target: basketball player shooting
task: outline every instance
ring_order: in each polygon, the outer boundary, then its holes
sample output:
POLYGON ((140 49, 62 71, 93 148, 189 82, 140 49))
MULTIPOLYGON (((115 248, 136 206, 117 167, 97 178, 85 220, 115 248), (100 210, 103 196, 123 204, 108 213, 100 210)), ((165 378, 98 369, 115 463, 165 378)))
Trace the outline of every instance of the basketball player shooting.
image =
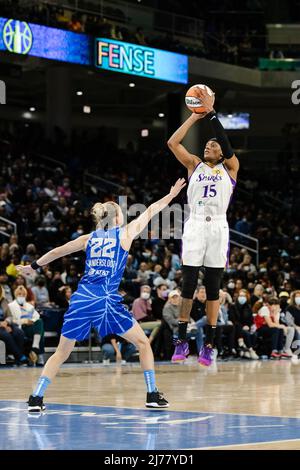
POLYGON ((47 388, 56 375, 63 362, 67 360, 74 347, 76 340, 81 341, 88 337, 92 326, 97 329, 100 337, 112 334, 121 336, 136 346, 139 351, 141 365, 144 371, 144 376, 147 388, 146 407, 151 408, 165 408, 170 405, 156 387, 153 353, 148 339, 140 326, 122 303, 122 298, 117 291, 125 268, 128 255, 133 239, 141 233, 147 226, 152 217, 165 208, 186 184, 183 178, 178 180, 165 197, 154 203, 143 213, 123 228, 123 216, 120 206, 112 201, 102 204, 96 202, 91 211, 97 228, 92 233, 83 235, 72 241, 53 249, 31 264, 26 266, 19 265, 18 269, 22 274, 31 275, 39 268, 59 258, 82 250, 86 251, 85 273, 79 283, 77 291, 73 293, 68 310, 65 315, 59 344, 55 353, 48 359, 33 393, 29 398, 28 405, 28 412, 40 412, 44 410, 43 396, 47 388))
POLYGON ((189 353, 189 349, 186 334, 200 267, 205 267, 204 283, 206 288, 207 300, 206 308, 207 326, 205 341, 199 355, 198 361, 201 365, 208 366, 212 364, 215 332, 220 305, 219 300, 219 291, 223 273, 229 253, 229 230, 226 213, 236 183, 239 166, 239 162, 232 149, 230 143, 213 107, 214 97, 204 89, 198 89, 198 95, 206 112, 201 114, 193 113, 169 139, 168 145, 175 156, 188 170, 189 183, 187 193, 190 215, 185 224, 182 242, 183 283, 182 288, 182 301, 180 314, 178 322, 179 331, 172 362, 180 362, 185 360, 189 353), (189 130, 198 120, 203 118, 209 119, 215 136, 206 143, 203 157, 201 158, 188 152, 181 142, 189 130))

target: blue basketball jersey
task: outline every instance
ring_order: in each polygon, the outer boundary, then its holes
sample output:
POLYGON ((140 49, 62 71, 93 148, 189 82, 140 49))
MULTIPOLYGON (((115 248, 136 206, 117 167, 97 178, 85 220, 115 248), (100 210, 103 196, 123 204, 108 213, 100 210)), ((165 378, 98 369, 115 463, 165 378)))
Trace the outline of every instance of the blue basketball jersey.
POLYGON ((91 233, 87 243, 86 254, 85 272, 78 286, 77 291, 73 293, 70 302, 69 308, 64 317, 64 323, 62 329, 62 335, 71 340, 76 340, 81 341, 88 337, 92 326, 97 329, 99 334, 102 338, 110 334, 122 335, 134 326, 135 321, 132 315, 129 311, 122 303, 123 298, 118 292, 118 288, 125 268, 128 255, 128 251, 124 250, 121 245, 120 240, 121 229, 117 227, 107 230, 99 229, 91 233))
POLYGON ((119 226, 108 230, 99 229, 91 233, 86 248, 86 253, 85 272, 79 284, 100 285, 113 283, 117 288, 120 283, 125 268, 128 255, 128 251, 124 250, 121 245, 120 236, 121 230, 119 226))

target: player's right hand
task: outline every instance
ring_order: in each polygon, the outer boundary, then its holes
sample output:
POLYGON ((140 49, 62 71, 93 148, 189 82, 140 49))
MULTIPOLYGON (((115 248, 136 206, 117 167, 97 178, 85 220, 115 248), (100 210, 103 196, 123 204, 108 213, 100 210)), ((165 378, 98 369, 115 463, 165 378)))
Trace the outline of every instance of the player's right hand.
POLYGON ((179 178, 181 179, 178 179, 174 185, 175 186, 172 186, 169 194, 174 198, 175 197, 179 194, 182 189, 186 186, 186 182, 184 178, 179 178))

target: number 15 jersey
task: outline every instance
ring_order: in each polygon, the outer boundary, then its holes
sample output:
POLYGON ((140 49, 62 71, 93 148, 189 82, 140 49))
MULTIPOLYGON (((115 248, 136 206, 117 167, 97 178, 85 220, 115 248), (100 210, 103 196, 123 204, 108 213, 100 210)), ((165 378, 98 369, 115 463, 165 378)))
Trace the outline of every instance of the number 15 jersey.
POLYGON ((192 213, 201 214, 208 216, 225 215, 228 207, 235 184, 235 181, 230 176, 221 162, 212 168, 208 165, 200 161, 190 178, 187 193, 189 208, 192 213))
POLYGON ((230 176, 221 162, 212 168, 201 161, 194 171, 190 178, 187 194, 190 213, 188 218, 185 223, 182 241, 182 260, 184 265, 223 268, 226 264, 229 254, 229 230, 226 217, 226 213, 232 194, 234 188, 235 182, 230 176))

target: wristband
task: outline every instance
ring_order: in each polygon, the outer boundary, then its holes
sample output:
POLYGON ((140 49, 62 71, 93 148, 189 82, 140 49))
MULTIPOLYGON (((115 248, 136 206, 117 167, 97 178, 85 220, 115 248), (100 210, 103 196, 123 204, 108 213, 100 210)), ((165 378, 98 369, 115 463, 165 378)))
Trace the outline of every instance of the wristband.
POLYGON ((39 269, 41 266, 39 265, 38 264, 36 261, 33 261, 31 265, 31 268, 35 270, 39 269))

